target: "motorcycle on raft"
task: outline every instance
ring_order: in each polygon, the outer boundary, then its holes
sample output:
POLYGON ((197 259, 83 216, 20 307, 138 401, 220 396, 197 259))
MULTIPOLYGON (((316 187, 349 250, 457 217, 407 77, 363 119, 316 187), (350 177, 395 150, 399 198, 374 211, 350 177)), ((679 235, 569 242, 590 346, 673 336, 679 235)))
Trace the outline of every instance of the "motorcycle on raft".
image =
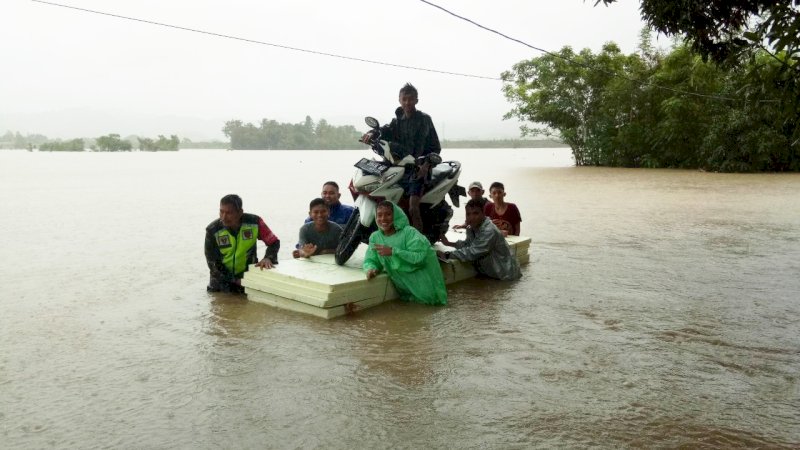
MULTIPOLYGON (((354 165, 358 168, 350 182, 349 189, 355 201, 355 208, 340 237, 340 242, 335 251, 335 260, 338 265, 343 265, 352 255, 360 243, 367 243, 371 233, 377 229, 375 222, 378 203, 385 199, 399 205, 407 213, 408 199, 400 182, 407 171, 414 170, 416 161, 411 154, 398 160, 391 152, 391 143, 381 139, 380 124, 375 118, 366 117, 365 122, 371 128, 369 146, 381 159, 371 159, 363 158, 354 165)), ((447 232, 454 211, 444 198, 448 194, 453 205, 459 207, 459 196, 466 196, 466 190, 457 184, 461 171, 461 163, 457 161, 443 161, 438 154, 433 153, 419 158, 419 164, 427 160, 432 168, 430 181, 425 184, 420 203, 420 209, 423 226, 423 233, 433 245, 443 233, 447 232)))

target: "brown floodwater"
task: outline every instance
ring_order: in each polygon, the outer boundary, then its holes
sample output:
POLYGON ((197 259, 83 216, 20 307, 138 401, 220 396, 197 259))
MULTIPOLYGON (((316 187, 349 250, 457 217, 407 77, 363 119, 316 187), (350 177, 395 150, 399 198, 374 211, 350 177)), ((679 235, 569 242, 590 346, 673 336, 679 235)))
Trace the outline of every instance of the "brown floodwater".
POLYGON ((346 186, 356 161, 368 151, 289 152, 59 153, 0 151, 0 307, 0 448, 498 448, 607 447, 798 448, 800 440, 800 174, 718 174, 695 171, 571 168, 568 149, 444 150, 444 157, 464 162, 462 183, 504 181, 508 200, 521 207, 523 234, 532 238, 531 259, 518 283, 471 280, 448 287, 450 305, 441 308, 393 302, 344 318, 328 321, 247 301, 245 297, 207 294, 203 246, 204 228, 216 215, 221 195, 240 193, 246 211, 261 215, 282 240, 281 258, 289 257, 310 201, 328 178, 346 186))

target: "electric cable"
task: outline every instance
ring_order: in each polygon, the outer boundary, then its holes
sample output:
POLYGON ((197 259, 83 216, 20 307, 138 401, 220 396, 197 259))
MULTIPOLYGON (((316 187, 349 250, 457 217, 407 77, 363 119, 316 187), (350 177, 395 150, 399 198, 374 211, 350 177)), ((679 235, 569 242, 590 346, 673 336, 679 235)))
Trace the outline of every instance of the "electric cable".
POLYGON ((42 0, 31 0, 32 2, 59 7, 106 16, 143 23, 218 37, 240 41, 255 44, 264 45, 282 49, 347 60, 371 64, 436 73, 455 76, 500 81, 501 78, 426 68, 385 62, 313 50, 241 37, 170 24, 105 12, 56 3, 42 0))
POLYGON ((674 93, 694 96, 713 99, 732 101, 737 101, 737 99, 722 96, 707 94, 703 94, 676 89, 641 80, 637 80, 615 72, 611 72, 601 68, 595 67, 538 47, 534 46, 516 38, 512 37, 493 29, 480 24, 470 19, 455 13, 443 7, 426 0, 419 0, 421 2, 438 9, 452 16, 485 30, 517 43, 546 54, 566 61, 570 63, 590 70, 594 70, 644 86, 648 86, 669 91, 674 93))
MULTIPOLYGON (((378 65, 456 76, 497 81, 514 81, 496 77, 456 72, 379 61, 296 47, 214 32, 121 15, 63 4, 42 0, 31 0, 32 2, 127 20, 218 37, 294 51, 370 64, 378 65)), ((668 91, 677 94, 727 101, 737 101, 737 99, 723 96, 686 91, 660 85, 644 80, 639 80, 614 72, 586 64, 533 45, 476 22, 468 18, 455 13, 428 0, 418 0, 443 12, 503 38, 586 69, 593 70, 637 84, 668 91)), ((763 101, 775 101, 773 100, 758 100, 763 101)))

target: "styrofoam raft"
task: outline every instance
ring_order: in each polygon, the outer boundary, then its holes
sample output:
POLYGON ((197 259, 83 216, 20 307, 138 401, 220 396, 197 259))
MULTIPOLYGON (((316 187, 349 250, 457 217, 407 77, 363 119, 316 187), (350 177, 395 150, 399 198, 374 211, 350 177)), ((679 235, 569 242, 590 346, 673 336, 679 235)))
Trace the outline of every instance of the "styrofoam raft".
MULTIPOLYGON (((367 280, 362 268, 366 245, 360 245, 353 256, 344 266, 335 265, 334 255, 324 255, 280 261, 276 267, 270 270, 262 270, 252 265, 241 280, 249 300, 281 308, 329 319, 364 309, 398 298, 398 294, 393 285, 385 274, 381 274, 371 280, 367 280)), ((472 264, 452 260, 440 263, 446 284, 474 277, 476 272, 472 264)), ((531 238, 511 236, 506 239, 521 265, 528 263, 531 238)), ((434 247, 439 250, 450 249, 438 243, 434 247)))

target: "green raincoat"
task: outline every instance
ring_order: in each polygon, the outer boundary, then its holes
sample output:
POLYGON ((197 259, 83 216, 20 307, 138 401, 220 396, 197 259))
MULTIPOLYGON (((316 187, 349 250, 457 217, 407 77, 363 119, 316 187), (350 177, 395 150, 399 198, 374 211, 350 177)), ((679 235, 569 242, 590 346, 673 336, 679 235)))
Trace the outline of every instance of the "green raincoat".
POLYGON ((379 229, 371 234, 363 266, 365 272, 373 268, 381 272, 386 272, 397 290, 402 300, 433 305, 445 305, 447 301, 447 294, 441 269, 435 252, 426 237, 410 225, 408 218, 401 208, 393 204, 395 233, 388 237, 379 229), (392 256, 379 256, 374 248, 375 244, 385 245, 392 248, 392 256))

